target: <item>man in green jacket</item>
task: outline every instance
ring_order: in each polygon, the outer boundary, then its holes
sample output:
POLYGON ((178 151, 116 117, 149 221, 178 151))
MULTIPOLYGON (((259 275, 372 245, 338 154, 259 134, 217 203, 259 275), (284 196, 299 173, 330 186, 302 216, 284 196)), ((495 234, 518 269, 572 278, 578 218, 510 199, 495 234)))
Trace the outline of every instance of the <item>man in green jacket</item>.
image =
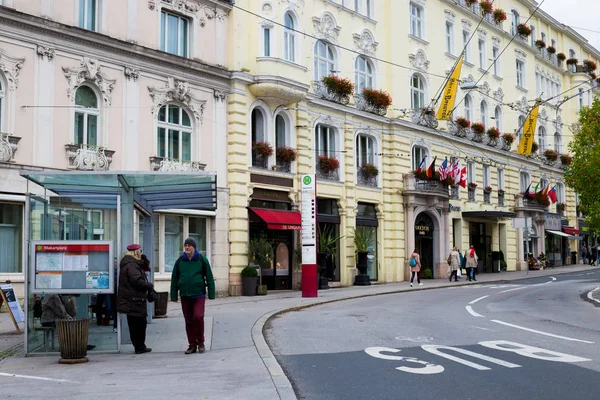
POLYGON ((189 346, 184 354, 201 353, 205 352, 204 339, 204 325, 205 303, 207 293, 206 288, 208 286, 208 299, 215 300, 215 284, 209 261, 201 254, 196 250, 196 241, 192 238, 187 238, 184 243, 184 251, 182 255, 176 262, 172 271, 171 286, 171 300, 176 302, 178 297, 179 291, 186 326, 186 330, 189 346))

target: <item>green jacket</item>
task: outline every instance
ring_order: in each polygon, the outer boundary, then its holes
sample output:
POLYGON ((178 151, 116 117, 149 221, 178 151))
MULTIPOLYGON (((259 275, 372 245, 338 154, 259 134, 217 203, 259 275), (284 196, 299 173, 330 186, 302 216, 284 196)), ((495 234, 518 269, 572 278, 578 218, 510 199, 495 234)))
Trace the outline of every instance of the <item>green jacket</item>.
POLYGON ((178 297, 178 291, 181 297, 190 296, 198 296, 207 294, 206 287, 208 287, 208 299, 215 299, 216 292, 214 279, 209 262, 203 255, 196 251, 191 261, 185 252, 176 262, 172 271, 170 295, 172 301, 177 301, 178 297))

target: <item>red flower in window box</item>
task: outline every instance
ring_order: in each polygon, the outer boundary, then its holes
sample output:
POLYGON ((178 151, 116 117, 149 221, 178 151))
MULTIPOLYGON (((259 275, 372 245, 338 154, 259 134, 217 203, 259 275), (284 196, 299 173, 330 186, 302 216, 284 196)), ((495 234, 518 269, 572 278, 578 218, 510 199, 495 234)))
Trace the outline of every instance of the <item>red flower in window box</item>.
POLYGON ((587 59, 583 61, 583 66, 585 71, 588 72, 588 73, 593 71, 596 70, 597 66, 596 62, 592 61, 592 60, 587 59))
POLYGON ((566 55, 562 52, 557 54, 557 60, 561 62, 565 60, 566 59, 566 55))
POLYGON ((473 182, 469 182, 468 185, 468 187, 472 188, 476 188, 477 187, 477 183, 473 182))
POLYGON ((549 161, 555 161, 557 160, 559 156, 558 153, 551 149, 548 149, 544 151, 544 157, 549 161))
POLYGON ((515 136, 512 134, 508 133, 504 133, 502 136, 503 140, 509 145, 513 143, 515 139, 515 136))
POLYGON ((370 178, 368 177, 373 177, 378 176, 379 172, 378 168, 374 165, 369 163, 362 165, 361 169, 365 177, 370 178))
POLYGON ((341 78, 334 75, 330 75, 322 78, 323 83, 330 92, 337 95, 341 97, 348 97, 353 93, 354 89, 354 85, 352 81, 346 78, 341 78))
POLYGON ((506 12, 502 9, 495 9, 493 12, 493 17, 494 21, 498 24, 506 20, 507 18, 506 12))
POLYGON ((493 9, 491 2, 490 2, 486 0, 482 0, 479 4, 480 4, 480 9, 481 11, 484 15, 491 14, 493 9))
POLYGON ((475 134, 482 135, 485 131, 485 126, 483 123, 477 122, 472 124, 471 125, 471 129, 475 134))
POLYGON ((491 140, 495 140, 499 138, 500 137, 500 133, 498 129, 495 127, 491 127, 493 128, 489 128, 486 133, 491 140))
POLYGON ((535 41, 535 46, 540 49, 542 49, 546 47, 546 43, 542 40, 539 39, 535 41))
POLYGON ((498 189, 498 193, 500 194, 504 194, 505 192, 505 190, 503 189, 498 189))
POLYGON ((318 158, 320 169, 324 172, 330 172, 335 170, 339 168, 340 165, 338 160, 334 157, 332 156, 322 155, 318 157, 318 158))
POLYGON ((265 158, 270 157, 273 153, 273 148, 270 143, 266 142, 257 142, 253 143, 252 148, 253 153, 261 157, 265 158))
POLYGON ((276 151, 276 155, 277 159, 283 162, 291 162, 295 161, 297 157, 297 153, 295 149, 288 147, 283 146, 281 147, 277 147, 276 151))
POLYGON ((484 189, 486 192, 490 192, 492 191, 492 187, 490 186, 485 186, 484 189))
POLYGON ((567 154, 561 154, 560 157, 561 164, 564 165, 568 166, 571 165, 572 161, 573 160, 571 156, 567 154))
POLYGON ((471 125, 470 121, 463 117, 459 117, 457 118, 456 118, 455 122, 458 127, 464 129, 469 128, 471 125))
POLYGON ((523 23, 521 23, 517 25, 517 33, 522 36, 525 37, 529 37, 527 36, 531 35, 532 31, 530 27, 523 23))
POLYGON ((392 103, 392 99, 389 93, 385 92, 385 91, 367 88, 364 88, 362 92, 363 97, 366 102, 374 107, 381 109, 387 109, 392 103))

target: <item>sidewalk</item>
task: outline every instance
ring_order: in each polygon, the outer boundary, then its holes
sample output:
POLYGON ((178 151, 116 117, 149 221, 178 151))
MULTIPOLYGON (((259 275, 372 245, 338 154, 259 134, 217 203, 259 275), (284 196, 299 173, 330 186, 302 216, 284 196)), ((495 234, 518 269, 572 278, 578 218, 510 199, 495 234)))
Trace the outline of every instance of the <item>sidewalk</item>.
MULTIPOLYGON (((56 356, 26 358, 17 356, 0 361, 0 372, 65 380, 81 384, 64 384, 0 376, 0 384, 5 395, 18 395, 24 384, 42 386, 48 396, 88 399, 119 395, 125 399, 134 398, 156 399, 180 395, 186 398, 235 399, 256 400, 297 399, 290 384, 264 340, 262 329, 269 318, 282 311, 323 303, 374 295, 440 288, 482 284, 556 275, 580 271, 595 271, 598 267, 576 265, 536 271, 505 272, 479 275, 476 282, 467 282, 464 277, 457 283, 445 279, 424 281, 424 286, 409 287, 409 282, 378 284, 367 287, 347 287, 319 291, 319 298, 302 298, 299 291, 271 292, 266 296, 222 298, 206 302, 207 353, 185 356, 182 350, 186 347, 183 317, 178 303, 169 303, 168 318, 154 320, 148 328, 148 345, 155 350, 147 355, 135 355, 127 345, 122 354, 101 354, 89 353, 90 363, 73 366, 58 365, 56 356)), ((10 318, 4 312, 0 317, 0 346, 4 345, 3 337, 5 326, 2 319, 10 318)), ((590 290, 600 285, 594 281, 590 290)))

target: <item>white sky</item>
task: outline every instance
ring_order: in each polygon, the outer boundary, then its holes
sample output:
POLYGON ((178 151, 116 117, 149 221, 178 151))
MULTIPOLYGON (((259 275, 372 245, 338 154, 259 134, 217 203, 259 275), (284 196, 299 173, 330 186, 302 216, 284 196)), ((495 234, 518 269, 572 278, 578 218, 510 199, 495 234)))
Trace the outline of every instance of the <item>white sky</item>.
MULTIPOLYGON (((558 21, 575 29, 590 42, 590 44, 600 51, 600 33, 592 32, 588 30, 576 29, 577 28, 592 29, 590 30, 600 31, 600 24, 598 24, 598 17, 600 13, 600 1, 596 0, 536 0, 539 4, 543 2, 541 9, 549 14, 558 21)), ((560 52, 566 53, 566 49, 556 49, 560 52)))

